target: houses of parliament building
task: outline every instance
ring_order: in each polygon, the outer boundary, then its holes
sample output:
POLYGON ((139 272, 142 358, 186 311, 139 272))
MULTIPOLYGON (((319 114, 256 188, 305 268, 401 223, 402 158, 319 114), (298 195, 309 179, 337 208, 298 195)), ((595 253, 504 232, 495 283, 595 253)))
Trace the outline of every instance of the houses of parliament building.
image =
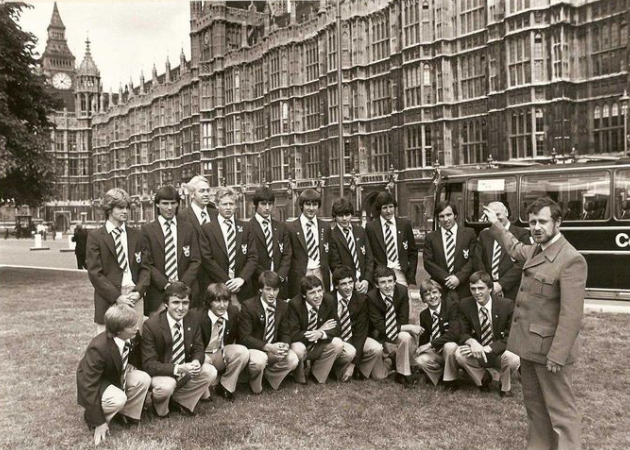
POLYGON ((337 0, 214 1, 190 1, 190 60, 170 62, 114 92, 102 92, 99 70, 86 43, 85 57, 78 67, 65 39, 65 27, 55 4, 40 68, 65 101, 65 110, 56 112, 51 152, 61 162, 56 201, 46 204, 46 220, 61 230, 75 223, 100 220, 99 199, 111 187, 123 187, 133 196, 132 223, 154 220, 152 195, 159 185, 170 184, 181 187, 195 174, 205 175, 213 186, 230 186, 240 195, 240 215, 251 215, 251 197, 256 187, 267 183, 275 192, 279 220, 297 215, 296 197, 306 188, 320 189, 324 198, 323 215, 330 215, 330 205, 339 193, 339 167, 344 164, 344 191, 360 211, 373 194, 386 188, 395 190, 401 215, 409 217, 421 229, 430 218, 429 200, 433 166, 486 165, 488 161, 531 161, 557 154, 620 156, 624 153, 630 58, 630 0, 342 0, 340 6, 341 40, 337 41, 337 0), (342 96, 338 98, 338 52, 341 52, 342 96), (343 122, 342 146, 339 142, 339 110, 343 122))

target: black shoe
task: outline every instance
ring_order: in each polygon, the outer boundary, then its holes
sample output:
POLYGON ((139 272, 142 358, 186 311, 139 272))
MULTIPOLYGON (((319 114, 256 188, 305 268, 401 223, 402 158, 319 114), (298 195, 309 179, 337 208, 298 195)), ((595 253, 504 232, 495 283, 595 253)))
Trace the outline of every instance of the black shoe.
POLYGON ((396 383, 400 384, 406 387, 410 387, 413 385, 413 381, 412 381, 410 376, 406 376, 399 373, 396 373, 395 378, 396 383))
POLYGON ((484 375, 481 382, 481 386, 479 386, 480 391, 483 392, 489 392, 490 390, 490 386, 492 382, 492 377, 488 371, 485 371, 484 375))
POLYGON ((197 413, 186 408, 177 402, 171 401, 169 404, 169 410, 171 411, 175 411, 184 416, 189 417, 193 417, 197 416, 197 413))
POLYGON ((139 421, 140 420, 133 419, 127 416, 120 414, 118 414, 114 416, 113 421, 114 421, 120 425, 125 428, 129 428, 135 425, 138 425, 139 421))
POLYGON ((454 380, 450 381, 443 381, 442 383, 444 391, 447 392, 451 393, 456 392, 459 388, 458 382, 457 380, 454 380))
POLYGON ((513 397, 513 394, 511 390, 507 391, 500 391, 499 394, 501 398, 509 398, 513 397))
POLYGON ((352 378, 355 380, 360 381, 364 381, 368 379, 368 378, 363 375, 361 371, 357 369, 353 374, 352 378))
POLYGON ((223 385, 219 383, 215 388, 215 393, 223 399, 231 402, 235 400, 234 394, 225 389, 223 385))

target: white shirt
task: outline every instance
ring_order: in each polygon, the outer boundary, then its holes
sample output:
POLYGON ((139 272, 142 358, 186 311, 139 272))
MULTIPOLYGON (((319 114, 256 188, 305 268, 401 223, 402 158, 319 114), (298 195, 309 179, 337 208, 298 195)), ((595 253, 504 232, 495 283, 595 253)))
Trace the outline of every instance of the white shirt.
MULTIPOLYGON (((265 312, 265 319, 268 320, 270 314, 270 310, 271 306, 265 301, 261 298, 260 300, 263 308, 265 312)), ((276 308, 276 304, 274 303, 273 307, 276 308)))
MULTIPOLYGON (((131 288, 135 287, 135 283, 133 281, 131 272, 130 267, 130 261, 128 253, 128 244, 126 228, 124 223, 119 227, 122 232, 119 237, 122 246, 123 252, 127 261, 126 269, 123 273, 122 279, 121 286, 127 288, 131 288)), ((108 219, 105 224, 106 230, 111 236, 113 230, 117 227, 111 222, 108 219)))
MULTIPOLYGON (((395 218, 390 219, 391 225, 389 225, 393 238, 397 254, 398 254, 397 230, 395 218)), ((399 260, 397 261, 391 261, 388 257, 387 262, 387 267, 397 270, 402 270, 400 264, 399 260)), ((380 219, 384 241, 387 235, 386 230, 388 226, 387 224, 387 220, 380 215, 380 219)))
MULTIPOLYGON (((316 216, 312 221, 313 225, 311 230, 317 247, 319 250, 319 229, 318 224, 316 216)), ((320 260, 313 260, 309 256, 307 266, 307 270, 318 269, 322 266, 320 260)), ((307 234, 308 224, 310 220, 306 218, 302 213, 300 216, 300 221, 304 235, 306 241, 307 234)), ((320 257, 321 260, 321 254, 320 257)))
POLYGON ((351 297, 347 299, 340 294, 342 293, 337 292, 338 304, 338 315, 340 319, 342 314, 341 302, 343 301, 348 305, 348 309, 349 309, 349 305, 350 299, 351 297))
POLYGON ((123 357, 124 347, 127 344, 131 342, 129 341, 123 340, 118 337, 114 337, 113 339, 119 350, 119 352, 121 356, 121 358, 123 357))
POLYGON ((551 240, 544 244, 541 244, 541 248, 543 251, 554 243, 558 241, 562 235, 563 234, 559 233, 555 235, 551 240))
MULTIPOLYGON (((440 227, 441 232, 442 242, 445 254, 445 258, 446 256, 447 242, 447 231, 450 231, 440 227)), ((450 230, 452 233, 452 237, 456 248, 457 244, 457 236, 458 226, 456 222, 450 230)))
POLYGON ((478 317, 481 317, 481 308, 483 307, 487 310, 489 322, 492 328, 492 299, 491 295, 487 303, 483 306, 478 303, 476 303, 478 312, 478 317))
MULTIPOLYGON (((220 316, 220 317, 224 319, 224 325, 222 329, 221 336, 218 336, 218 341, 219 343, 223 341, 225 334, 225 330, 228 319, 228 312, 226 311, 224 315, 220 316)), ((208 316, 211 322, 213 329, 219 318, 219 316, 215 315, 209 308, 208 310, 208 316)), ((207 345, 210 345, 210 341, 209 344, 207 345)), ((211 341, 212 343, 212 338, 211 341)))
MULTIPOLYGON (((171 221, 172 223, 170 227, 172 233, 174 245, 177 250, 177 221, 175 216, 171 221)), ((158 219, 158 220, 161 226, 164 236, 166 237, 167 228, 166 224, 167 220, 160 215, 159 214, 158 219)))
POLYGON ((207 207, 201 208, 195 203, 191 201, 191 207, 200 225, 204 224, 203 223, 202 212, 205 212, 206 216, 207 223, 208 223, 212 220, 210 220, 210 215, 208 214, 207 207))
MULTIPOLYGON (((227 251, 228 247, 228 225, 226 224, 226 220, 230 220, 232 224, 232 228, 236 236, 236 225, 235 220, 233 216, 229 219, 225 219, 222 215, 218 214, 218 222, 222 231, 225 246, 227 251)), ((235 275, 234 271, 228 266, 228 275, 230 279, 234 279, 235 275)))
POLYGON ((441 303, 436 307, 438 308, 434 309, 428 308, 430 313, 431 319, 432 320, 433 320, 433 316, 436 312, 438 315, 439 316, 441 312, 441 307, 442 303, 441 303))

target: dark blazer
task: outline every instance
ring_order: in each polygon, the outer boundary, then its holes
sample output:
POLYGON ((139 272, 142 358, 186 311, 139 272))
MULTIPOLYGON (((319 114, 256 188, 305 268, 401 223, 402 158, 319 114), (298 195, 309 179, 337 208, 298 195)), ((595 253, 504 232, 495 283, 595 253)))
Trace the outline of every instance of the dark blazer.
MULTIPOLYGON (((161 313, 150 318, 144 322, 142 338, 142 353, 143 369, 151 376, 173 376, 174 366, 172 362, 172 336, 167 317, 168 311, 162 311, 161 313)), ((195 318, 188 314, 183 319, 185 358, 186 363, 197 360, 203 365, 205 358, 204 347, 200 328, 195 318)))
POLYGON ((76 243, 75 250, 75 254, 81 257, 85 258, 86 253, 87 249, 87 243, 88 231, 83 228, 75 229, 72 239, 72 241, 76 243))
POLYGON ((436 350, 440 350, 448 342, 452 342, 459 343, 460 325, 459 310, 457 302, 451 301, 448 299, 442 299, 441 308, 438 318, 438 325, 440 330, 441 336, 433 341, 430 340, 431 336, 433 319, 431 310, 427 308, 422 311, 419 316, 419 322, 424 331, 419 338, 419 345, 423 345, 430 342, 432 347, 436 350))
MULTIPOLYGON (((272 234, 274 271, 280 276, 283 282, 280 289, 280 298, 287 299, 287 294, 288 278, 291 265, 291 254, 292 256, 291 241, 284 224, 272 219, 271 222, 272 234)), ((260 224, 254 216, 250 221, 250 227, 253 233, 258 257, 258 263, 252 279, 252 286, 256 287, 260 274, 266 270, 271 270, 271 263, 266 246, 265 236, 260 224)))
MULTIPOLYGON (((165 237, 158 219, 142 227, 144 245, 148 251, 147 258, 151 273, 151 282, 146 293, 145 313, 149 313, 157 310, 161 306, 164 288, 169 281, 165 274, 165 237)), ((186 221, 177 220, 177 264, 179 281, 184 282, 191 290, 191 297, 194 298, 197 294, 198 286, 196 280, 200 265, 199 241, 193 227, 186 221)))
MULTIPOLYGON (((500 367, 500 357, 506 349, 513 312, 513 303, 511 300, 496 296, 492 294, 492 320, 493 342, 490 346, 492 351, 487 357, 489 367, 500 367)), ((468 339, 472 338, 481 343, 481 328, 477 304, 473 297, 468 297, 461 300, 459 305, 461 328, 460 338, 459 340, 460 344, 464 344, 468 339)))
MULTIPOLYGON (((289 323, 292 342, 301 342, 308 347, 312 342, 308 341, 304 336, 308 328, 308 310, 306 305, 306 301, 300 293, 289 301, 289 323)), ((332 301, 329 297, 324 297, 318 310, 317 319, 317 329, 330 319, 336 320, 336 325, 333 329, 326 331, 326 339, 319 340, 317 343, 325 343, 329 342, 335 337, 339 337, 340 333, 339 324, 336 311, 332 301)), ((323 350, 323 346, 317 346, 312 350, 319 354, 323 350)), ((320 356, 317 354, 311 356, 312 359, 316 359, 320 356)))
MULTIPOLYGON (((210 283, 209 276, 204 268, 200 267, 198 271, 197 278, 198 289, 196 298, 191 299, 191 307, 198 307, 201 305, 207 288, 210 283)), ((204 237, 201 229, 201 225, 198 220, 191 206, 182 210, 177 215, 177 221, 188 221, 193 227, 197 235, 201 248, 201 242, 204 237)), ((216 220, 218 214, 217 210, 212 208, 208 204, 207 211, 210 222, 216 220)))
MULTIPOLYGON (((286 228, 290 238, 292 252, 291 265, 288 280, 288 296, 291 298, 299 294, 299 284, 301 280, 306 274, 308 262, 308 256, 305 235, 299 218, 286 224, 286 228)), ((324 288, 325 291, 330 291, 330 252, 331 230, 329 224, 317 217, 320 259, 324 288)))
MULTIPOLYGON (((502 288, 504 297, 514 300, 518 291, 520 284, 523 264, 512 259, 507 252, 503 250, 499 264, 499 278, 498 282, 502 288)), ((474 271, 483 270, 492 275, 492 261, 494 250, 494 244, 495 240, 491 235, 488 229, 485 229, 480 232, 475 250, 474 267, 474 271)), ((531 244, 529 231, 515 225, 511 224, 510 231, 518 240, 526 245, 531 244)))
MULTIPOLYGON (((122 390, 121 380, 122 374, 122 358, 119 350, 113 338, 108 336, 105 331, 93 338, 78 366, 76 375, 77 381, 77 396, 78 404, 85 408, 84 417, 88 425, 94 427, 104 424, 106 420, 101 405, 102 394, 111 384, 122 390)), ((129 362, 134 364, 133 357, 139 351, 138 344, 131 349, 129 356, 129 362)))
MULTIPOLYGON (((227 311, 228 319, 225 326, 224 337, 224 345, 234 344, 238 339, 239 320, 240 314, 239 309, 237 306, 230 304, 227 311)), ((204 351, 206 349, 212 337, 212 323, 208 314, 208 308, 206 307, 194 309, 190 312, 191 316, 196 320, 200 328, 204 351)))
MULTIPOLYGON (((370 244, 365 231, 362 227, 353 224, 352 227, 361 276, 359 281, 367 281, 371 283, 374 266, 374 261, 370 244)), ((355 264, 344 233, 338 225, 331 232, 330 251, 330 267, 332 273, 338 267, 342 265, 347 266, 356 271, 355 264)))
MULTIPOLYGON (((348 304, 348 308, 351 324, 352 336, 349 342, 356 350, 356 354, 353 363, 356 365, 360 363, 363 355, 363 350, 369 331, 369 319, 368 304, 365 296, 354 291, 348 304)), ((332 301, 334 311, 338 313, 338 296, 336 291, 324 294, 326 298, 332 301)), ((338 316, 336 318, 339 330, 341 334, 341 322, 338 316)))
MULTIPOLYGON (((454 260, 454 275, 460 280, 460 284, 456 290, 455 301, 470 296, 470 292, 468 284, 468 280, 474 269, 473 261, 476 242, 475 230, 458 225, 458 229, 456 237, 456 244, 454 260)), ((439 283, 447 294, 450 290, 445 285, 445 278, 449 276, 445 251, 442 241, 442 232, 440 227, 439 229, 428 234, 425 240, 423 254, 424 268, 429 273, 430 277, 439 283)))
MULTIPOLYGON (((262 305, 260 295, 244 301, 241 306, 239 325, 239 343, 251 349, 263 350, 266 344, 264 337, 266 318, 265 312, 262 305)), ((273 343, 282 342, 290 344, 291 340, 288 317, 289 313, 289 307, 287 302, 281 300, 277 300, 275 314, 275 334, 273 343)))
MULTIPOLYGON (((229 263, 226 245, 221 227, 217 219, 201 227, 204 237, 201 241, 202 264, 209 276, 210 283, 224 283, 230 280, 229 273, 229 263)), ((254 240, 254 236, 247 222, 239 220, 234 220, 236 238, 235 277, 243 278, 245 283, 237 294, 238 300, 243 301, 252 296, 256 291, 252 278, 257 266, 258 257, 254 240)))
MULTIPOLYGON (((121 288, 123 273, 118 264, 113 236, 107 232, 106 227, 103 226, 89 232, 87 243, 87 261, 88 276, 94 288, 94 302, 95 306, 94 321, 98 324, 104 324, 104 315, 107 309, 114 303, 121 294, 121 288)), ((144 295, 150 283, 150 271, 146 249, 143 244, 142 233, 138 230, 125 226, 127 237, 127 250, 132 279, 135 285, 134 291, 138 292, 141 296, 144 295)))
MULTIPOLYGON (((399 262, 408 284, 416 284, 416 275, 418 259, 418 251, 416 246, 411 223, 408 219, 395 217, 395 221, 397 233, 396 237, 399 262)), ((381 223, 380 216, 366 225, 366 231, 370 244, 374 259, 375 265, 387 266, 387 257, 386 246, 381 223)))
MULTIPOLYGON (((371 326, 371 332, 374 338, 380 342, 391 342, 387 337, 385 331, 386 304, 378 288, 373 288, 367 295, 368 308, 371 326)), ((400 331, 401 326, 409 323, 409 304, 408 291, 406 287, 396 283, 394 290, 393 301, 396 313, 396 323, 398 331, 400 331)))

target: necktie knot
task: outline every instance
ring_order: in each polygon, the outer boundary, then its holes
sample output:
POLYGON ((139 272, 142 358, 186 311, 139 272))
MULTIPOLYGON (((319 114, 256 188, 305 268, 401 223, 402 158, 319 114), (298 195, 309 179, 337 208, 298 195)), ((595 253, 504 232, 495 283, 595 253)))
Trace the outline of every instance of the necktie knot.
POLYGON ((119 237, 121 234, 122 233, 121 228, 117 227, 115 227, 111 232, 115 237, 119 237))
POLYGON ((393 301, 392 297, 386 296, 385 298, 385 302, 389 304, 391 304, 393 301))
POLYGON ((201 216, 203 219, 207 218, 208 215, 207 215, 206 211, 201 211, 201 216))
POLYGON ((387 220, 386 223, 387 226, 390 227, 391 227, 392 223, 393 224, 391 220, 387 220))
POLYGON ((123 350, 126 352, 130 350, 131 346, 131 342, 127 341, 126 340, 124 346, 123 350))
POLYGON ((226 218, 225 223, 230 229, 232 227, 232 223, 231 219, 227 219, 226 218))
POLYGON ((177 331, 180 331, 181 330, 181 326, 180 322, 176 322, 174 326, 177 331))
POLYGON ((269 225, 269 221, 268 219, 264 219, 263 222, 263 223, 267 228, 269 225))
POLYGON ((452 230, 448 229, 450 230, 446 230, 446 234, 449 236, 452 236, 453 234, 452 230))
POLYGON ((348 228, 343 228, 343 232, 347 235, 345 236, 348 236, 350 232, 350 229, 348 228))
POLYGON ((438 312, 437 314, 437 310, 435 313, 434 311, 432 315, 433 319, 433 320, 437 321, 439 317, 438 312))
POLYGON ((307 221, 307 225, 309 228, 314 227, 314 222, 312 220, 308 220, 310 221, 307 221))

